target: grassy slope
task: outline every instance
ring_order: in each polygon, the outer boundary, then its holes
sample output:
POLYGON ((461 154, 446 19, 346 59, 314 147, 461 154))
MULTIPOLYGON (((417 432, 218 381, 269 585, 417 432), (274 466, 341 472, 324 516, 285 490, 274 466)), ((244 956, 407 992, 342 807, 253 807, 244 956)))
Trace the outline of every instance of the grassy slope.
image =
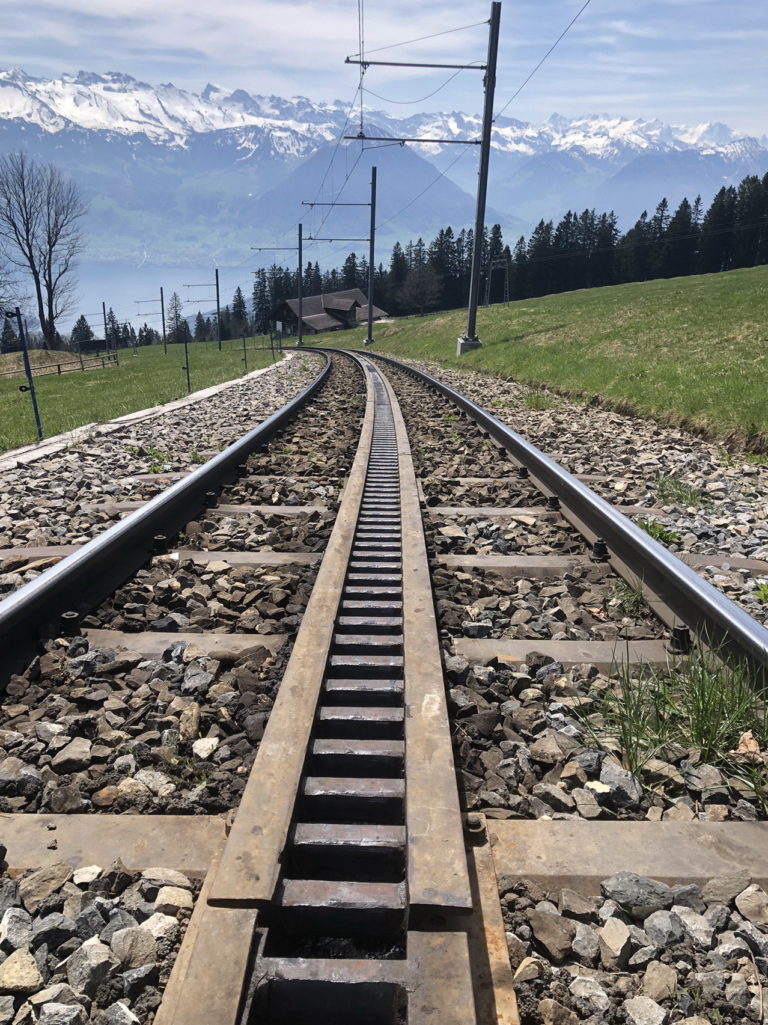
MULTIPOLYGON (((506 376, 529 383, 550 385, 575 394, 596 395, 615 403, 628 403, 647 415, 701 429, 720 438, 747 439, 758 449, 768 443, 768 326, 768 267, 578 291, 480 309, 477 328, 484 347, 455 358, 456 339, 466 328, 466 314, 461 311, 399 320, 374 326, 378 352, 437 361, 444 365, 506 376)), ((363 331, 354 332, 355 344, 362 345, 363 331)), ((341 344, 336 334, 326 344, 341 344)))
MULTIPOLYGON (((183 345, 169 345, 167 357, 160 345, 136 349, 137 355, 125 350, 119 351, 120 366, 111 368, 35 378, 36 389, 44 433, 48 437, 90 422, 101 422, 186 395, 183 345)), ((0 379, 0 453, 33 441, 37 438, 30 395, 18 392, 19 378, 0 379)), ((241 343, 223 342, 224 350, 220 353, 215 343, 196 343, 189 346, 192 389, 196 390, 239 377, 244 372, 241 343)), ((249 340, 248 371, 271 364, 271 352, 253 350, 254 340, 249 340)), ((263 345, 263 339, 256 339, 254 344, 263 345)))

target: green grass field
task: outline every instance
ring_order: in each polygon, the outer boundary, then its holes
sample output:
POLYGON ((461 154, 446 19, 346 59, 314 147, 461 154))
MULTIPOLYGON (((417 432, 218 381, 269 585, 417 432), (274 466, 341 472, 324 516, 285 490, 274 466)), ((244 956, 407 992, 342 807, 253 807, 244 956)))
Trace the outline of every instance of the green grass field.
MULTIPOLYGON (((187 392, 183 345, 169 345, 165 356, 162 346, 141 347, 135 350, 119 350, 120 366, 34 378, 44 435, 48 437, 91 422, 103 422, 122 415, 185 396, 187 392)), ((31 395, 19 392, 20 378, 0 378, 0 453, 37 440, 31 395)), ((215 342, 189 344, 191 382, 193 391, 239 377, 244 373, 242 343, 226 341, 220 353, 215 342)), ((269 365, 272 361, 272 352, 253 348, 264 344, 264 338, 247 339, 248 372, 269 365)), ((0 358, 8 361, 17 358, 14 354, 0 358)))
MULTIPOLYGON (((376 349, 386 354, 436 361, 448 367, 474 370, 527 383, 550 386, 576 396, 594 396, 664 421, 680 424, 758 451, 768 451, 768 267, 578 291, 480 309, 477 328, 484 347, 455 358, 456 339, 466 328, 465 311, 406 318, 374 326, 376 349)), ((343 334, 344 344, 361 346, 365 331, 343 334)), ((342 344, 339 334, 324 339, 325 345, 342 344)))

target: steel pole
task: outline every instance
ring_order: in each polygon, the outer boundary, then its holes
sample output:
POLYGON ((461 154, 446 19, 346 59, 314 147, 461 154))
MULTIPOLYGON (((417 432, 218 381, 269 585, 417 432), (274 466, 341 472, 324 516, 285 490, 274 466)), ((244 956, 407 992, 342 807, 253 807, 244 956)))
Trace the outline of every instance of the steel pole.
POLYGON ((24 390, 28 390, 31 396, 37 431, 38 441, 43 439, 43 433, 37 400, 35 386, 29 358, 27 343, 19 307, 17 305, 15 312, 19 333, 19 340, 21 345, 24 365, 28 384, 24 390))
POLYGON ((163 288, 161 285, 160 290, 161 316, 162 320, 162 330, 164 354, 167 355, 166 323, 165 322, 164 295, 163 288))
POLYGON ((216 268, 215 271, 216 306, 217 312, 217 331, 218 351, 222 350, 220 318, 221 320, 220 310, 219 272, 218 268, 216 268))
POLYGON ((368 286, 368 309, 366 345, 372 345, 374 341, 373 334, 374 278, 375 248, 376 189, 377 183, 377 168, 372 165, 371 172, 370 230, 369 237, 369 263, 368 286))
MULTIPOLYGON (((189 360, 187 336, 187 332, 185 332, 183 344, 184 344, 185 356, 185 364, 183 368, 186 373, 186 378, 188 394, 191 392, 191 386, 189 360)), ((175 319, 176 339, 178 342, 179 332, 179 319, 178 312, 175 312, 175 319)))
POLYGON ((480 158, 475 226, 474 231, 467 327, 466 334, 458 339, 457 356, 469 349, 480 347, 481 343, 476 334, 476 324, 481 266, 482 247, 484 235, 485 216, 495 85, 501 5, 500 0, 495 0, 491 5, 491 12, 487 67, 484 80, 485 96, 480 158))
POLYGON ((303 226, 300 222, 298 226, 298 309, 297 346, 303 346, 303 240, 303 226))
POLYGON ((102 302, 102 306, 104 326, 104 331, 105 347, 107 352, 109 352, 109 344, 107 326, 106 307, 105 302, 102 302))

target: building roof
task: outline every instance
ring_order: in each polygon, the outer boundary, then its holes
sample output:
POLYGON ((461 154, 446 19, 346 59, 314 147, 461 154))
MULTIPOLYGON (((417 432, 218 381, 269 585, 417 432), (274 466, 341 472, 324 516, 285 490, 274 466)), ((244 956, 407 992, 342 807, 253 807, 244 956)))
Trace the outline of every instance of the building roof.
POLYGON ((330 330, 342 327, 341 321, 326 313, 302 317, 303 323, 307 326, 317 331, 330 330))
MULTIPOLYGON (((349 289, 336 292, 302 297, 302 320, 305 325, 317 331, 328 330, 346 325, 346 314, 355 307, 355 319, 357 324, 366 322, 368 315, 368 301, 361 289, 349 289)), ((298 298, 285 300, 274 309, 278 310, 286 304, 298 319, 299 303, 298 298)), ((374 320, 387 316, 386 312, 374 305, 373 310, 374 320)))

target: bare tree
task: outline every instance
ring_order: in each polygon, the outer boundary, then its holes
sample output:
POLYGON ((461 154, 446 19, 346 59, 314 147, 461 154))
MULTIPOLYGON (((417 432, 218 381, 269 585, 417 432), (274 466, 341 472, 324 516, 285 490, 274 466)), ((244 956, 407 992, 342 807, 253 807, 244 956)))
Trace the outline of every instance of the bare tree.
POLYGON ((79 223, 87 208, 74 182, 63 177, 56 166, 35 164, 26 154, 18 152, 0 158, 0 240, 9 263, 30 273, 33 281, 39 321, 47 348, 56 342, 56 320, 71 308, 74 297, 75 281, 71 274, 75 259, 83 247, 83 239, 79 229, 79 223))

